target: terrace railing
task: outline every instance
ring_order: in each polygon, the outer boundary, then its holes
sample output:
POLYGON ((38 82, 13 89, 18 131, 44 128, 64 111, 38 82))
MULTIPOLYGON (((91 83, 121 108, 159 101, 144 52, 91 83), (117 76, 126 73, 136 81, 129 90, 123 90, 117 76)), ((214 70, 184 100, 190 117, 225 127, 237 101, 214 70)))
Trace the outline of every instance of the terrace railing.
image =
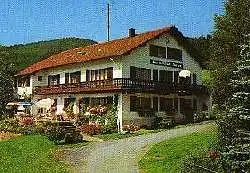
POLYGON ((182 93, 189 92, 203 92, 208 93, 207 89, 203 86, 190 84, 170 83, 153 81, 152 80, 148 81, 144 80, 138 80, 127 78, 116 78, 112 80, 107 80, 89 81, 77 83, 69 84, 65 84, 45 86, 39 86, 34 88, 34 94, 43 95, 51 94, 74 93, 86 93, 109 92, 111 91, 116 92, 120 92, 124 91, 129 92, 129 91, 134 92, 132 91, 147 92, 165 93, 184 92, 182 93))

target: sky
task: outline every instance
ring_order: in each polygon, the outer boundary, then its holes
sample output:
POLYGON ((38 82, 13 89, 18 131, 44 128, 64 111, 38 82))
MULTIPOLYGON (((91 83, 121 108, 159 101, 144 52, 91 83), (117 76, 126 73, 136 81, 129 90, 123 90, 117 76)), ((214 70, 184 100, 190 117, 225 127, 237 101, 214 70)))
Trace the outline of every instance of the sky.
POLYGON ((1 0, 0 7, 0 45, 5 45, 24 44, 44 40, 48 40, 69 37, 74 37, 92 39, 101 42, 107 40, 107 3, 110 3, 110 35, 111 39, 121 38, 127 36, 129 28, 135 28, 137 33, 143 32, 167 26, 171 24, 176 26, 185 36, 192 37, 197 37, 202 35, 206 35, 212 32, 214 24, 214 14, 223 14, 223 8, 224 0, 1 0))

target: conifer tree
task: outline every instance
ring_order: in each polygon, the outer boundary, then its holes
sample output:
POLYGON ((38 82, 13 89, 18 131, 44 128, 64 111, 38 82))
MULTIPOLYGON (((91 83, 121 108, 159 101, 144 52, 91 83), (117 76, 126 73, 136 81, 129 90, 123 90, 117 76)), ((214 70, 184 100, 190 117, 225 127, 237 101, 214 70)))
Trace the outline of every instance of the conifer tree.
POLYGON ((219 106, 223 107, 223 103, 227 101, 231 94, 231 87, 232 86, 228 85, 233 71, 235 69, 235 65, 236 61, 240 58, 240 48, 238 45, 246 44, 245 35, 249 34, 250 28, 250 12, 249 8, 250 0, 225 0, 225 10, 223 15, 216 16, 215 21, 215 28, 212 37, 210 45, 210 54, 211 68, 213 72, 212 75, 214 83, 213 84, 213 89, 214 93, 213 98, 215 104, 216 102, 219 106))
POLYGON ((229 84, 232 89, 232 95, 226 105, 226 112, 222 118, 219 122, 220 147, 221 145, 223 165, 226 172, 238 172, 236 173, 250 172, 250 33, 247 38, 248 38, 248 45, 241 45, 240 59, 236 63, 236 70, 235 70, 229 84))

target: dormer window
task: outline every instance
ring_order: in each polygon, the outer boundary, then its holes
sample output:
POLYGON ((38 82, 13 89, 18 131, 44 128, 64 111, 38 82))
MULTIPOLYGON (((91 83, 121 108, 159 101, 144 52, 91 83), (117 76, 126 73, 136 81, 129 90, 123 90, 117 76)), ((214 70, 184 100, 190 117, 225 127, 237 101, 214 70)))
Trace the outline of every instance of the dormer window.
POLYGON ((162 58, 166 58, 166 48, 164 47, 154 45, 150 45, 150 46, 149 50, 150 49, 149 53, 150 51, 150 56, 162 58))

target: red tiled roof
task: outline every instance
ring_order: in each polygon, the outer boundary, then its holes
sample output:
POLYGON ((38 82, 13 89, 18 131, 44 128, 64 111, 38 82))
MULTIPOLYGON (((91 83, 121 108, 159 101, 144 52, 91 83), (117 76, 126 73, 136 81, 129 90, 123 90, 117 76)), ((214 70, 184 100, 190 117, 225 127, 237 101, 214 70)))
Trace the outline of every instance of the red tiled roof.
POLYGON ((65 51, 58 54, 53 55, 48 58, 41 61, 33 64, 18 73, 17 76, 30 74, 36 72, 40 70, 45 69, 66 65, 83 62, 101 59, 103 58, 114 57, 126 54, 140 46, 141 46, 150 40, 163 34, 164 33, 168 33, 173 29, 177 29, 173 26, 160 29, 139 34, 133 37, 128 37, 107 42, 88 46, 84 47, 81 47, 65 51))

